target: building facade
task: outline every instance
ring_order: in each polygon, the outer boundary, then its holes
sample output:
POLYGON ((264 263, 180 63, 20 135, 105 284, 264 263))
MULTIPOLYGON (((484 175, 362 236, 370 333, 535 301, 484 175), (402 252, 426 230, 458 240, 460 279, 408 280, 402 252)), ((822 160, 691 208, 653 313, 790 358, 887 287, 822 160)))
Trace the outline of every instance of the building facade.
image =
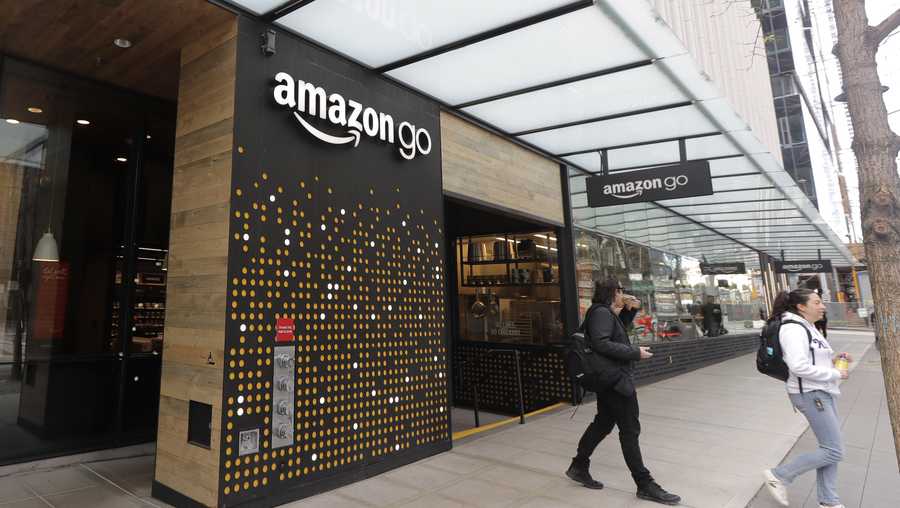
POLYGON ((186 506, 269 506, 321 492, 451 448, 454 408, 477 406, 515 415, 578 397, 560 357, 566 338, 576 328, 598 278, 616 276, 645 306, 632 336, 667 352, 642 366, 644 379, 659 378, 750 350, 770 294, 786 284, 770 259, 780 251, 799 261, 818 251, 837 264, 854 263, 778 163, 771 98, 750 91, 768 80, 760 67, 734 67, 742 42, 739 13, 722 10, 721 25, 695 27, 677 3, 532 1, 511 3, 309 2, 179 0, 171 5, 129 1, 64 2, 52 19, 32 17, 28 1, 10 6, 0 41, 0 239, 0 313, 4 464, 152 441, 156 441, 155 497, 186 506), (659 166, 694 161, 709 164, 708 194, 597 207, 587 205, 586 179, 621 172, 648 175, 659 166), (736 263, 733 273, 710 271, 714 263, 736 263), (587 37, 610 50, 572 43, 587 37))

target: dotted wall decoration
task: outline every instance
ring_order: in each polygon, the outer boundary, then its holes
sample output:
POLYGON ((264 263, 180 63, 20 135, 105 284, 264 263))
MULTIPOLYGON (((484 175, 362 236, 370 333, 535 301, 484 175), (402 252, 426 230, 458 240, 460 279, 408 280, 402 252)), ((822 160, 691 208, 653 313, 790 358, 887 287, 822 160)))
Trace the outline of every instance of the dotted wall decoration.
POLYGON ((339 182, 325 183, 321 177, 286 179, 261 172, 246 186, 233 188, 225 381, 222 494, 228 505, 264 491, 340 473, 448 439, 449 412, 446 367, 443 223, 423 209, 405 209, 402 187, 344 190, 339 182), (239 447, 241 433, 260 428, 259 451, 242 456, 239 447), (292 439, 272 424, 279 418, 292 424, 292 439), (275 355, 286 345, 294 353, 288 364, 275 355), (286 367, 295 374, 290 380, 275 376, 275 372, 286 367), (283 327, 287 322, 294 326, 285 339, 283 327), (286 412, 284 393, 293 395, 286 412))

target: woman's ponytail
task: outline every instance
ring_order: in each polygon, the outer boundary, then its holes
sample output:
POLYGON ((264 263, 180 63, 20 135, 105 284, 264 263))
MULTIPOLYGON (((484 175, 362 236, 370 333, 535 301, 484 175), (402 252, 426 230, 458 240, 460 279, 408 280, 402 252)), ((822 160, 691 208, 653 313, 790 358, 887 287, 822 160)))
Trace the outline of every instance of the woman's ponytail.
POLYGON ((785 291, 781 291, 776 297, 773 303, 772 311, 769 316, 769 321, 780 319, 784 312, 789 310, 789 303, 790 294, 785 291))

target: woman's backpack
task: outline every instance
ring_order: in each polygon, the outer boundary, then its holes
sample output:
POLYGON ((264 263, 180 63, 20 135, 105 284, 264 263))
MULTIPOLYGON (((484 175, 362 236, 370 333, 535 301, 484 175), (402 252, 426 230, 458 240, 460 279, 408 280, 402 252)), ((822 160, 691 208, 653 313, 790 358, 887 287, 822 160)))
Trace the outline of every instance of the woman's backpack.
MULTIPOLYGON (((760 334, 760 344, 758 349, 756 363, 758 371, 781 381, 786 381, 789 376, 789 369, 783 359, 783 351, 781 345, 779 336, 781 327, 788 324, 795 324, 803 327, 807 334, 808 339, 811 345, 812 337, 809 330, 799 322, 790 320, 773 319, 767 322, 760 334)), ((815 357, 813 353, 812 358, 813 363, 815 363, 815 357)), ((802 390, 802 380, 797 380, 799 382, 802 390)), ((812 349, 810 345, 810 350, 812 353, 812 349)))

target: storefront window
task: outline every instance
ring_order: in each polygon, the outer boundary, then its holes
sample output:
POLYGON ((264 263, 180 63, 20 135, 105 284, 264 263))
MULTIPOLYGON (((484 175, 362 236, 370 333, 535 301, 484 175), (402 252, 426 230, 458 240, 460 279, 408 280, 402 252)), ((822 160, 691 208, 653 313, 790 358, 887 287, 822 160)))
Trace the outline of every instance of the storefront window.
POLYGON ((154 437, 164 312, 174 130, 174 106, 160 102, 4 57, 0 79, 0 388, 0 464, 154 437), (169 126, 150 132, 147 126, 164 124, 169 126))
POLYGON ((495 234, 457 238, 458 277, 460 325, 461 340, 524 344, 547 344, 561 342, 563 333, 560 308, 559 270, 557 240, 554 232, 544 231, 539 233, 519 234, 495 234))

